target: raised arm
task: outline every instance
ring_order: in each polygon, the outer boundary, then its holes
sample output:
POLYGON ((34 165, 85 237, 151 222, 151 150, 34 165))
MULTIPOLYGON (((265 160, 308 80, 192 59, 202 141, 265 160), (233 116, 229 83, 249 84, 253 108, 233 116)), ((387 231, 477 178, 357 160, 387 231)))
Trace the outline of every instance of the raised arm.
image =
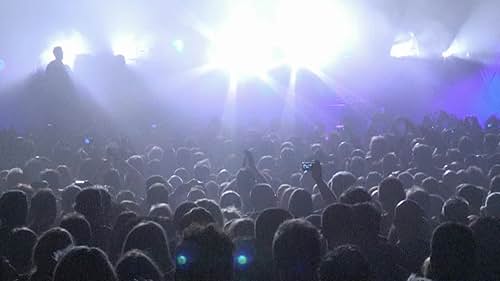
POLYGON ((320 162, 316 160, 317 161, 314 161, 312 166, 311 173, 312 177, 317 185, 318 188, 321 196, 325 205, 328 205, 336 202, 337 200, 336 196, 335 195, 330 189, 322 177, 322 168, 320 162))

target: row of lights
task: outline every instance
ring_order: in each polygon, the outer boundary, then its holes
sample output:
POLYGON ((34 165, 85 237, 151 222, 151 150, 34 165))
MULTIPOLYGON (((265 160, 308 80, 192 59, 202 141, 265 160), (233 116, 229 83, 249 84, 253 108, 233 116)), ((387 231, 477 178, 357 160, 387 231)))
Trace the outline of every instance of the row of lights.
MULTIPOLYGON (((76 31, 73 31, 68 34, 61 35, 57 37, 49 43, 48 47, 44 50, 40 56, 41 65, 47 65, 53 58, 52 49, 56 46, 62 47, 64 54, 64 63, 73 68, 77 55, 91 54, 92 50, 82 34, 76 31)), ((138 60, 148 55, 150 50, 151 42, 151 38, 137 36, 130 34, 122 34, 113 37, 110 43, 112 51, 114 55, 120 55, 124 56, 128 64, 133 64, 138 60)), ((181 39, 176 39, 171 42, 171 46, 176 52, 181 53, 184 51, 184 41, 181 39)))
MULTIPOLYGON (((411 32, 405 35, 405 40, 399 40, 394 43, 392 47, 390 52, 391 56, 396 58, 411 57, 420 57, 421 55, 419 44, 417 38, 414 33, 411 32)), ((470 58, 470 53, 465 51, 461 46, 461 44, 456 41, 454 41, 449 48, 441 53, 441 57, 446 59, 447 58, 455 56, 463 56, 467 58, 470 58)))

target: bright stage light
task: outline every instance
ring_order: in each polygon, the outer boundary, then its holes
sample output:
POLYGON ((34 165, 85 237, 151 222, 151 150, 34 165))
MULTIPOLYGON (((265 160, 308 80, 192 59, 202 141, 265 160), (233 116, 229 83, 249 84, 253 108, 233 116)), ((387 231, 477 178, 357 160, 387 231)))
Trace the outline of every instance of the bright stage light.
POLYGON ((62 47, 64 55, 63 62, 67 65, 72 68, 74 65, 75 60, 77 56, 83 54, 87 54, 90 50, 86 42, 83 37, 79 32, 74 31, 66 35, 57 36, 54 40, 50 41, 50 43, 46 49, 42 53, 40 57, 41 63, 46 66, 49 63, 54 60, 53 49, 54 47, 58 46, 62 47))
POLYGON ((448 49, 443 52, 442 55, 443 58, 448 58, 453 56, 465 58, 469 58, 470 57, 470 53, 466 50, 465 44, 462 43, 457 40, 454 40, 448 49))
POLYGON ((400 39, 395 42, 395 43, 392 47, 390 53, 391 56, 396 58, 409 57, 416 57, 420 56, 420 51, 418 41, 416 37, 413 33, 409 32, 405 39, 400 39))
POLYGON ((237 77, 264 74, 276 64, 273 57, 272 36, 269 27, 257 15, 253 6, 238 6, 230 12, 229 20, 218 30, 214 32, 210 37, 211 45, 208 52, 209 65, 215 68, 222 69, 237 77))
POLYGON ((335 58, 353 47, 357 40, 357 28, 356 21, 345 7, 341 5, 338 1, 328 0, 281 0, 278 5, 276 21, 276 30, 275 32, 279 42, 280 48, 283 51, 285 63, 298 67, 315 68, 319 68, 327 64, 332 62, 335 58))
POLYGON ((221 68, 236 76, 246 76, 250 75, 261 76, 274 67, 286 64, 296 68, 301 67, 318 69, 332 62, 335 58, 353 47, 357 40, 357 29, 356 22, 344 7, 336 1, 324 0, 280 0, 274 7, 270 7, 265 12, 259 11, 248 2, 243 6, 238 4, 230 11, 228 19, 222 27, 208 37, 211 42, 211 47, 209 51, 209 65, 216 68, 221 68))
POLYGON ((184 41, 179 39, 175 39, 177 40, 172 41, 172 46, 178 53, 182 53, 184 50, 184 41))
POLYGON ((114 37, 112 41, 112 50, 114 55, 120 55, 124 56, 127 64, 134 64, 140 59, 146 57, 149 53, 150 39, 146 37, 139 37, 133 34, 121 34, 114 37))

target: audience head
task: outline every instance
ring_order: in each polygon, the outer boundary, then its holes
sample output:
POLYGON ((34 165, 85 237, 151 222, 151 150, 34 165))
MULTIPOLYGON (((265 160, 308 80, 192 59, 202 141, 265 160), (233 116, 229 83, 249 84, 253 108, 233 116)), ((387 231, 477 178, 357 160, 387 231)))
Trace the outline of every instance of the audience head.
POLYGON ((428 267, 426 276, 434 280, 475 280, 474 275, 476 268, 476 243, 471 229, 464 225, 453 223, 445 223, 436 228, 432 236, 430 260, 428 267))
POLYGON ((85 217, 77 213, 65 215, 62 219, 60 223, 60 227, 68 231, 72 235, 75 245, 82 246, 87 246, 91 243, 92 234, 91 227, 89 223, 85 218, 85 217))
POLYGON ((226 208, 232 206, 236 208, 237 209, 241 209, 241 199, 238 193, 237 193, 233 191, 229 190, 222 193, 220 201, 220 207, 222 208, 226 208))
POLYGON ((396 206, 394 214, 393 223, 395 232, 399 240, 403 242, 410 242, 419 240, 422 241, 426 241, 429 237, 427 227, 427 223, 425 217, 425 213, 421 207, 415 202, 411 200, 403 200, 396 206))
POLYGON ((10 189, 16 187, 18 184, 23 183, 24 183, 25 179, 25 177, 22 169, 18 168, 13 168, 9 170, 6 177, 6 187, 10 189))
POLYGON ((495 192, 490 194, 489 194, 486 199, 485 204, 481 209, 484 215, 494 217, 500 219, 500 192, 495 192))
POLYGON ((105 253, 101 250, 97 248, 91 248, 84 246, 78 246, 69 250, 60 258, 54 271, 53 281, 72 281, 76 280, 97 281, 107 280, 112 281, 116 281, 117 279, 113 267, 105 253))
POLYGON ((192 209, 197 207, 197 205, 193 202, 192 202, 187 201, 182 203, 175 209, 174 214, 173 220, 175 225, 177 229, 180 229, 181 227, 181 221, 184 215, 190 211, 192 209))
POLYGON ((303 219, 293 219, 284 222, 280 225, 275 234, 273 242, 273 259, 279 280, 294 280, 301 281, 318 280, 317 272, 321 258, 321 246, 320 235, 317 229, 310 223, 303 219))
POLYGON ((32 262, 31 258, 33 249, 37 241, 37 237, 35 233, 28 228, 22 227, 24 228, 16 228, 12 230, 10 234, 8 239, 5 244, 5 255, 6 257, 19 274, 27 273, 31 270, 32 262))
POLYGON ((195 202, 196 205, 208 211, 218 226, 222 228, 224 223, 224 218, 221 210, 219 206, 215 201, 208 199, 200 199, 195 202))
POLYGON ((353 210, 351 206, 346 204, 337 203, 327 206, 329 207, 325 208, 322 214, 322 232, 328 242, 328 247, 332 250, 335 246, 346 244, 351 241, 354 229, 354 217, 353 210))
POLYGON ((477 280, 499 280, 500 276, 500 263, 498 259, 500 255, 500 240, 497 238, 500 237, 500 221, 498 218, 488 217, 480 217, 471 223, 470 227, 474 233, 477 242, 478 260, 477 280))
POLYGON ((496 176, 491 179, 489 189, 490 187, 490 192, 500 192, 500 175, 498 176, 496 176))
POLYGON ((297 189, 291 194, 288 205, 288 209, 293 216, 297 218, 304 218, 311 214, 313 210, 313 207, 311 194, 303 189, 297 189))
POLYGON ((152 206, 151 207, 148 214, 148 217, 163 217, 172 218, 172 211, 169 205, 164 203, 160 203, 152 206))
POLYGON ((123 255, 117 263, 116 266, 116 274, 119 281, 131 281, 142 280, 159 281, 163 281, 163 275, 158 267, 153 260, 146 255, 140 251, 136 250, 131 250, 123 255))
POLYGON ((165 185, 166 184, 160 183, 155 183, 148 187, 146 194, 146 199, 147 203, 151 206, 157 204, 164 203, 168 203, 169 199, 169 194, 168 190, 165 185))
POLYGON ((92 225, 96 220, 102 216, 103 212, 103 208, 101 194, 98 188, 85 188, 76 196, 75 201, 74 209, 79 213, 85 216, 85 217, 92 225))
POLYGON ((359 249, 352 245, 342 245, 327 253, 322 259, 319 271, 320 279, 322 281, 369 281, 374 280, 372 274, 370 265, 359 249))
POLYGON ((47 182, 49 186, 48 187, 53 190, 59 190, 57 189, 61 188, 60 183, 60 177, 61 177, 58 171, 53 169, 47 169, 43 171, 42 171, 40 175, 40 179, 43 180, 47 181, 47 182))
POLYGON ((182 281, 216 280, 221 281, 233 281, 233 245, 229 237, 212 225, 205 226, 193 225, 185 231, 181 242, 177 248, 175 256, 176 263, 175 280, 182 281))
POLYGON ((253 239, 255 236, 255 224, 253 220, 249 218, 238 218, 240 219, 235 219, 231 221, 227 229, 227 231, 225 231, 228 235, 233 241, 239 239, 253 239))
POLYGON ((357 239, 356 243, 371 243, 377 240, 380 230, 381 217, 381 213, 370 203, 361 203, 353 205, 354 238, 357 239))
POLYGON ((44 232, 50 228, 54 223, 58 213, 57 210, 57 202, 56 198, 50 189, 42 189, 35 194, 31 200, 31 204, 29 214, 29 220, 31 229, 38 233, 44 232))
POLYGON ((468 184, 462 184, 457 187, 458 190, 457 195, 458 196, 463 198, 468 201, 470 211, 472 214, 479 215, 480 209, 482 205, 485 193, 484 193, 482 189, 474 185, 468 184))
POLYGON ((43 275, 47 275, 51 276, 54 269, 56 265, 57 259, 56 260, 57 253, 73 245, 73 240, 71 234, 67 231, 61 228, 56 227, 49 230, 41 235, 38 239, 35 245, 33 252, 33 263, 36 268, 36 273, 43 275))
POLYGON ((182 232, 187 228, 193 224, 198 225, 205 226, 209 224, 215 223, 215 221, 210 212, 205 209, 206 208, 199 207, 195 207, 187 212, 182 218, 180 221, 180 225, 178 229, 182 232))
POLYGON ((250 201, 255 211, 259 212, 267 208, 275 207, 276 205, 277 199, 273 190, 271 186, 267 184, 257 184, 251 189, 250 194, 250 201))
POLYGON ((73 206, 75 202, 75 199, 82 189, 76 185, 72 184, 67 186, 61 191, 61 208, 63 213, 68 213, 73 211, 73 206))
POLYGON ((407 191, 407 199, 415 201, 426 213, 427 216, 429 216, 429 212, 425 211, 431 209, 430 208, 430 194, 426 191, 420 188, 416 187, 412 187, 411 189, 407 191))
POLYGON ((167 238, 163 228, 158 223, 152 222, 144 222, 135 226, 127 235, 123 245, 122 254, 134 249, 143 251, 147 255, 158 265, 163 274, 167 274, 172 272, 174 268, 170 256, 170 251, 167 238))
POLYGON ((287 220, 292 219, 292 215, 287 211, 282 209, 276 208, 270 208, 261 212, 258 216, 255 222, 255 234, 257 253, 264 256, 271 255, 272 245, 274 235, 280 224, 287 220))
POLYGON ((469 204, 463 198, 457 197, 455 198, 451 198, 446 201, 445 202, 442 209, 441 218, 443 222, 450 222, 461 223, 467 225, 468 223, 468 217, 470 213, 469 204))
POLYGON ((336 195, 340 195, 341 194, 348 188, 355 184, 357 179, 356 178, 352 173, 344 171, 340 172, 338 172, 334 174, 330 181, 330 185, 333 191, 336 195))
POLYGON ((2 226, 12 228, 20 226, 24 226, 26 223, 28 212, 28 202, 25 193, 21 191, 17 190, 11 190, 4 193, 0 198, 0 219, 2 226))
POLYGON ((379 186, 378 193, 378 197, 381 204, 385 211, 389 213, 393 213, 394 209, 398 203, 406 198, 406 195, 404 190, 403 183, 399 179, 392 177, 388 177, 381 182, 379 186))
POLYGON ((417 143, 413 148, 412 153, 414 164, 415 164, 417 168, 427 168, 432 166, 432 148, 429 146, 425 144, 417 143))
POLYGON ((339 199, 340 202, 346 204, 353 204, 367 202, 371 201, 371 196, 364 188, 360 187, 350 187, 343 193, 342 193, 339 199))

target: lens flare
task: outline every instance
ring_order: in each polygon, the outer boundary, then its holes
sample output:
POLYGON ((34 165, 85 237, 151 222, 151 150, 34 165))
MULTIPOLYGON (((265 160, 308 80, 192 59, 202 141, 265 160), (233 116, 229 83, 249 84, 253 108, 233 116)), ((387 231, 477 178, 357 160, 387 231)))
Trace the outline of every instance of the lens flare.
POLYGON ((184 41, 180 39, 175 39, 177 40, 172 41, 172 46, 178 53, 182 53, 184 50, 185 44, 184 46, 184 41))
POLYGON ((177 264, 180 265, 185 265, 187 262, 187 257, 183 255, 179 255, 176 260, 177 260, 177 264))
POLYGON ((249 262, 248 261, 247 257, 243 255, 239 255, 237 258, 237 261, 239 265, 245 265, 249 262))

